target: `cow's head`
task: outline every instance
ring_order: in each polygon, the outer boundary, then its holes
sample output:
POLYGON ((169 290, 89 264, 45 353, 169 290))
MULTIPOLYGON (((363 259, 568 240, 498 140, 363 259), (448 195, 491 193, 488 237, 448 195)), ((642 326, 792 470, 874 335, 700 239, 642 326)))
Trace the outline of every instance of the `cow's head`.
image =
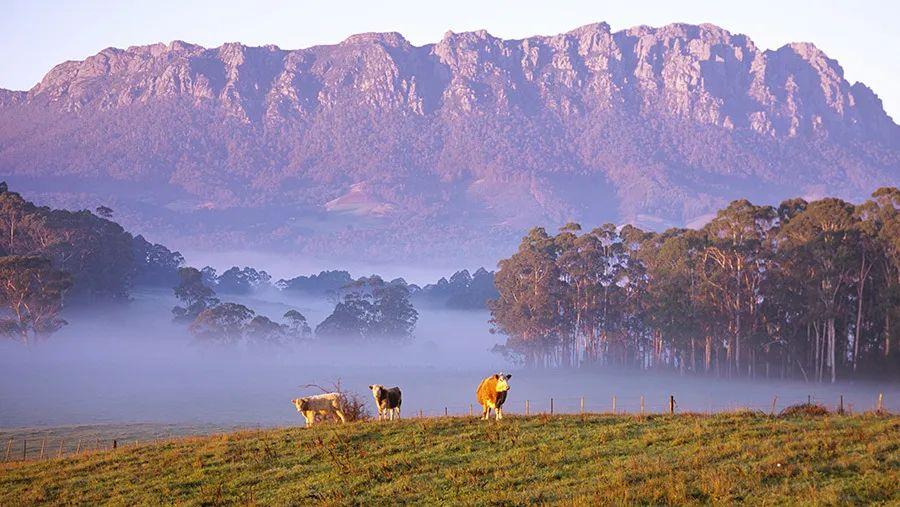
POLYGON ((303 412, 308 410, 308 406, 309 402, 307 398, 299 398, 291 400, 298 412, 303 412))
POLYGON ((379 384, 374 384, 369 386, 369 388, 372 392, 374 399, 378 400, 384 397, 384 386, 379 384))
POLYGON ((511 374, 506 374, 502 373, 495 374, 494 377, 497 380, 496 385, 496 392, 504 392, 509 390, 510 388, 508 381, 511 377, 511 374))

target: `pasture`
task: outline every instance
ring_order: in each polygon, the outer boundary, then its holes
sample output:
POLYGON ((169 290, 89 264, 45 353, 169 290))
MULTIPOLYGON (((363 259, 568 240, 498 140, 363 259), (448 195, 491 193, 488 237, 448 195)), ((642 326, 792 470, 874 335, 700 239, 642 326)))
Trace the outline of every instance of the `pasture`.
POLYGON ((753 411, 707 415, 561 415, 509 416, 500 422, 464 417, 413 418, 397 422, 356 422, 351 424, 247 430, 202 437, 182 437, 50 460, 0 464, 0 505, 65 504, 171 504, 200 505, 239 504, 424 504, 625 503, 821 503, 828 504, 869 503, 897 504, 900 500, 900 417, 875 415, 770 417, 753 411))

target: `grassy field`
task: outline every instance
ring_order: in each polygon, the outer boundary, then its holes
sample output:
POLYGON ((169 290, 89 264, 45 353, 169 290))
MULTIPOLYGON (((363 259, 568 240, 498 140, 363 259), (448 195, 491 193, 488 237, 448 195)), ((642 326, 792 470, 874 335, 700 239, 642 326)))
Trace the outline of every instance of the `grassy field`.
POLYGON ((580 504, 677 503, 802 503, 807 504, 900 503, 900 417, 875 415, 774 418, 751 413, 733 413, 708 416, 683 415, 646 417, 601 415, 508 417, 499 422, 460 418, 407 419, 399 423, 354 423, 343 426, 326 425, 311 429, 293 428, 242 431, 215 436, 182 438, 65 458, 0 465, 0 505, 61 504, 169 504, 206 505, 229 504, 522 504, 535 502, 580 504))

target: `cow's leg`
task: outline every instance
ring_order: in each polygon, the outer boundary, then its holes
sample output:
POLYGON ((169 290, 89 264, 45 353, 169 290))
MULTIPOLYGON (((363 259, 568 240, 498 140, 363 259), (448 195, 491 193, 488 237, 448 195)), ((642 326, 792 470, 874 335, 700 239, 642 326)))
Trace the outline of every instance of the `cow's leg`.
POLYGON ((497 407, 496 410, 496 418, 497 420, 501 420, 503 418, 502 409, 501 407, 497 407))
POLYGON ((394 410, 393 408, 389 408, 388 410, 389 416, 389 421, 393 421, 394 419, 394 410))
POLYGON ((343 411, 339 410, 335 410, 334 414, 340 419, 341 423, 346 423, 346 419, 344 414, 343 411))
POLYGON ((483 411, 482 420, 486 420, 489 418, 490 412, 490 407, 486 404, 484 405, 483 406, 483 411))
POLYGON ((308 412, 303 412, 303 415, 306 420, 306 427, 309 427, 313 425, 315 420, 315 412, 310 412, 306 411, 308 412))

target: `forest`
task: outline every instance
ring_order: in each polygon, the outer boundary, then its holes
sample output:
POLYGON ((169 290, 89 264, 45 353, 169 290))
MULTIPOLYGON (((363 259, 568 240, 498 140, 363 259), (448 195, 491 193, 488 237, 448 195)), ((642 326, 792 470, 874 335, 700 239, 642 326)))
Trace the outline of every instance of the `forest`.
POLYGON ((799 378, 824 382, 853 377, 896 376, 900 368, 897 346, 900 310, 900 192, 897 188, 881 188, 859 206, 835 198, 786 200, 776 207, 755 205, 745 200, 734 201, 700 229, 672 229, 659 233, 608 224, 586 232, 575 222, 565 225, 554 235, 539 227, 531 230, 511 257, 501 260, 495 281, 500 296, 490 304, 494 329, 508 338, 497 350, 532 367, 567 368, 607 365, 644 369, 660 369, 735 377, 799 378))
POLYGON ((342 269, 274 281, 267 271, 235 266, 223 272, 186 266, 182 255, 132 235, 112 220, 114 211, 102 205, 93 212, 57 210, 34 205, 0 183, 0 333, 25 342, 50 335, 67 324, 63 309, 129 303, 134 288, 146 285, 171 290, 179 304, 173 310, 173 320, 184 325, 196 339, 224 343, 286 344, 299 340, 412 340, 420 308, 459 310, 490 309, 492 331, 507 338, 493 350, 511 360, 532 368, 628 368, 733 377, 791 378, 830 383, 843 378, 896 377, 900 371, 898 324, 900 309, 900 189, 883 187, 858 206, 835 198, 786 200, 776 207, 735 200, 700 229, 671 229, 658 233, 610 223, 585 232, 576 222, 565 225, 554 235, 539 227, 529 231, 514 254, 499 261, 497 272, 459 270, 450 277, 421 287, 400 278, 387 281, 376 275, 355 278, 342 269), (334 311, 315 327, 295 308, 274 320, 230 299, 271 291, 332 302, 334 311))
POLYGON ((206 341, 227 344, 242 342, 273 345, 312 338, 313 331, 305 316, 294 308, 275 321, 242 304, 220 299, 229 296, 247 296, 271 291, 334 302, 334 312, 315 328, 315 337, 333 340, 412 339, 418 314, 413 305, 453 309, 485 309, 487 301, 496 296, 492 273, 480 267, 472 276, 466 269, 422 287, 397 278, 388 282, 376 275, 353 278, 348 271, 335 270, 274 281, 265 270, 234 266, 220 273, 208 265, 200 270, 186 265, 182 254, 129 233, 113 220, 115 210, 102 205, 93 210, 69 211, 36 206, 0 182, 0 334, 26 343, 52 334, 67 324, 62 310, 130 303, 134 289, 151 287, 170 289, 180 304, 172 310, 175 322, 186 325, 193 336, 206 341))

